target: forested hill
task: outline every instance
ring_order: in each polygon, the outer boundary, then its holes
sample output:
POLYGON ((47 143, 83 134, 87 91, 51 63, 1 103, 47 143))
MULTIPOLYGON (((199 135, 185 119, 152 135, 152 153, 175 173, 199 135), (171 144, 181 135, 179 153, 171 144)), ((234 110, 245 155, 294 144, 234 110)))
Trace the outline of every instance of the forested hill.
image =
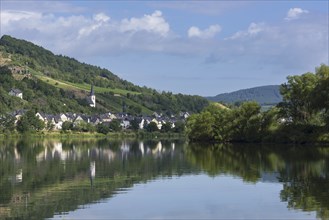
POLYGON ((37 108, 38 110, 50 113, 67 112, 91 113, 102 112, 126 112, 134 115, 147 114, 151 114, 155 112, 170 114, 175 114, 183 111, 187 111, 191 113, 200 112, 204 107, 208 105, 208 100, 203 97, 179 94, 173 94, 169 92, 158 92, 154 89, 137 86, 119 77, 106 69, 80 62, 72 58, 61 55, 54 55, 51 51, 47 50, 28 41, 17 39, 7 35, 3 35, 0 40, 0 113, 21 109, 37 108), (94 85, 96 96, 96 108, 90 108, 86 101, 91 85, 94 85), (7 95, 12 88, 17 88, 23 92, 23 100, 7 95))
POLYGON ((269 85, 267 86, 263 86, 240 90, 229 93, 225 93, 212 97, 207 97, 208 100, 219 102, 230 103, 240 102, 247 101, 255 101, 262 105, 271 104, 276 104, 282 101, 282 97, 280 93, 280 86, 278 85, 269 85))

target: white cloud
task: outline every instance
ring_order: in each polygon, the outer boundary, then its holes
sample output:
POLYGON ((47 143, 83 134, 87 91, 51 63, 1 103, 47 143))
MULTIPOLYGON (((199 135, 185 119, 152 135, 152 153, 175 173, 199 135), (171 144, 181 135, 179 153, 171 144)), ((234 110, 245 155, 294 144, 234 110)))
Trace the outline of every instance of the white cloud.
POLYGON ((128 18, 118 21, 112 20, 109 16, 104 13, 99 13, 92 16, 79 15, 63 16, 57 16, 53 14, 43 14, 34 12, 5 10, 1 12, 1 34, 8 34, 31 41, 40 45, 45 46, 56 53, 65 53, 69 55, 78 54, 88 54, 117 53, 121 51, 133 51, 137 50, 148 51, 162 51, 164 47, 164 42, 171 38, 170 27, 164 18, 161 11, 155 11, 154 13, 137 18, 136 17, 128 18))
POLYGON ((311 17, 290 22, 284 22, 273 24, 254 22, 249 25, 243 30, 237 32, 225 40, 218 38, 211 40, 203 40, 197 41, 193 38, 210 39, 221 31, 221 27, 217 25, 212 25, 203 30, 197 27, 188 28, 187 36, 178 36, 170 30, 170 25, 165 19, 161 11, 155 11, 151 14, 119 20, 115 20, 105 13, 99 13, 92 16, 88 15, 72 15, 68 16, 49 13, 39 13, 32 11, 1 10, 1 34, 8 34, 18 38, 26 39, 51 50, 55 53, 69 55, 77 58, 98 56, 107 57, 119 54, 141 52, 145 54, 152 52, 157 52, 165 54, 194 57, 208 57, 207 61, 210 63, 223 62, 235 64, 247 59, 254 59, 262 65, 270 64, 292 66, 310 65, 314 67, 322 62, 326 63, 328 59, 328 51, 322 48, 328 48, 328 22, 326 17, 311 17))
POLYGON ((182 11, 192 12, 192 13, 209 15, 213 16, 214 15, 218 15, 226 13, 233 13, 231 12, 237 9, 244 8, 249 5, 254 3, 250 1, 189 1, 183 0, 185 1, 151 1, 147 3, 155 8, 165 8, 182 11))
POLYGON ((230 37, 229 37, 225 39, 230 39, 232 40, 241 38, 252 37, 258 35, 258 34, 266 29, 265 23, 254 23, 254 22, 250 24, 247 30, 243 31, 239 31, 235 33, 235 34, 230 37))
POLYGON ((290 8, 288 12, 287 13, 287 17, 286 15, 285 20, 289 21, 290 20, 294 20, 299 18, 302 14, 306 14, 310 12, 308 10, 304 10, 300 8, 290 8))
POLYGON ((213 37, 218 33, 221 31, 221 27, 218 25, 212 25, 208 27, 210 28, 204 29, 206 30, 201 30, 197 27, 193 26, 189 28, 188 33, 188 37, 192 38, 193 37, 201 38, 204 39, 208 39, 213 37))
POLYGON ((262 67, 269 71, 280 68, 287 70, 281 74, 293 74, 287 71, 293 70, 296 73, 302 73, 306 69, 310 70, 322 63, 328 63, 328 51, 322 48, 328 48, 328 21, 322 18, 314 20, 300 20, 294 23, 288 22, 283 22, 276 24, 252 23, 246 30, 237 32, 233 36, 228 38, 223 42, 220 47, 215 48, 205 60, 208 63, 228 63, 239 64, 247 60, 255 66, 255 68, 262 67))
POLYGON ((120 30, 123 32, 130 32, 145 31, 153 33, 159 34, 162 36, 167 36, 170 30, 170 26, 169 25, 165 20, 162 15, 162 12, 157 10, 153 14, 149 15, 145 15, 141 18, 137 18, 125 19, 122 20, 120 26, 120 30))
POLYGON ((100 22, 108 22, 110 20, 110 16, 109 18, 106 14, 102 13, 99 13, 97 14, 93 17, 95 21, 100 22))
POLYGON ((111 19, 107 15, 103 13, 100 13, 93 16, 93 20, 89 21, 90 25, 82 27, 79 31, 79 35, 78 38, 82 38, 80 37, 86 36, 97 30, 98 28, 103 27, 107 24, 106 23, 111 19))
POLYGON ((39 19, 43 16, 41 15, 43 14, 34 12, 26 11, 15 11, 10 10, 6 11, 1 11, 0 17, 1 19, 1 25, 8 25, 13 21, 27 20, 32 19, 39 19))

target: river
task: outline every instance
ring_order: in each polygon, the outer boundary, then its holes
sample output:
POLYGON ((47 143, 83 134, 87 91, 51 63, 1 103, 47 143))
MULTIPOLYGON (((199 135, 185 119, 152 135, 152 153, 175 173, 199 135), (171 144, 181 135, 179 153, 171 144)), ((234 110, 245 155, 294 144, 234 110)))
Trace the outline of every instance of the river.
POLYGON ((32 140, 14 140, 0 142, 0 219, 10 218, 31 219, 235 219, 239 218, 250 219, 329 219, 329 147, 323 146, 254 145, 213 145, 191 144, 182 140, 32 140))

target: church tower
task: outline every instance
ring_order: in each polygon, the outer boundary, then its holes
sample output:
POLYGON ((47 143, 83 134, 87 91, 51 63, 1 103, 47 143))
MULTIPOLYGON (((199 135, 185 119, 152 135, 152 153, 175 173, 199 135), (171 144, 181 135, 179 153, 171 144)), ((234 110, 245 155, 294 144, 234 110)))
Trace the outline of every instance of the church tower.
POLYGON ((93 85, 91 85, 91 89, 89 99, 89 103, 90 107, 96 107, 96 98, 94 93, 94 89, 93 85))

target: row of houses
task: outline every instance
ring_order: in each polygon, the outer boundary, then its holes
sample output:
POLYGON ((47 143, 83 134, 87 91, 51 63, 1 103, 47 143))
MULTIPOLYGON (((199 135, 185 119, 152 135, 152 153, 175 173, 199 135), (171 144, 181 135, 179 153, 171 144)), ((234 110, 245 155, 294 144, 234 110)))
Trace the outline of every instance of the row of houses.
MULTIPOLYGON (((160 114, 155 113, 151 116, 143 116, 137 117, 129 115, 125 113, 118 113, 116 114, 108 113, 90 116, 90 115, 71 113, 49 114, 43 113, 38 111, 35 115, 47 125, 52 124, 54 130, 61 130, 64 122, 72 122, 74 127, 75 126, 81 123, 89 123, 93 125, 104 123, 109 123, 114 120, 119 120, 120 124, 123 129, 127 129, 131 127, 131 122, 135 120, 137 121, 140 129, 142 129, 147 125, 153 121, 157 126, 160 130, 165 123, 171 123, 172 128, 174 128, 176 122, 186 119, 190 114, 186 112, 180 114, 179 117, 166 117, 160 114)), ((13 113, 12 112, 12 116, 15 117, 15 123, 25 114, 26 110, 20 110, 13 113)))

